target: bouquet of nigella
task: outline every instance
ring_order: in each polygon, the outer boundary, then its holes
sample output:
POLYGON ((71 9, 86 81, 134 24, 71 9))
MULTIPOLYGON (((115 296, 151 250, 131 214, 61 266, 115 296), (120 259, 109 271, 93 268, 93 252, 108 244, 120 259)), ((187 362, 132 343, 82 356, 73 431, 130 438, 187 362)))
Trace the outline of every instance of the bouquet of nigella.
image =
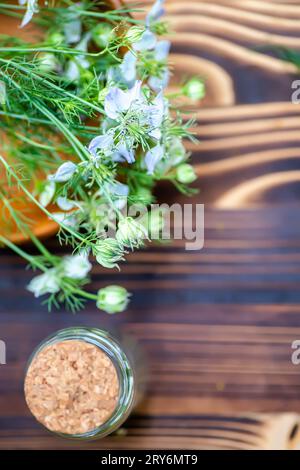
MULTIPOLYGON (((110 10, 98 1, 83 0, 79 3, 68 0, 52 1, 30 0, 0 4, 0 13, 17 19, 19 26, 26 29, 36 25, 39 42, 32 43, 17 37, 0 34, 0 148, 2 225, 0 242, 22 256, 34 270, 40 270, 26 288, 37 297, 44 296, 49 309, 63 304, 72 311, 80 310, 87 299, 95 300, 98 308, 110 313, 122 312, 128 304, 129 294, 123 287, 114 285, 101 288, 96 295, 85 290, 92 265, 90 261, 93 256, 104 268, 117 268, 128 252, 142 246, 146 240, 152 239, 152 231, 161 233, 163 218, 160 214, 146 213, 137 218, 132 210, 135 205, 148 207, 154 202, 153 187, 158 180, 170 180, 181 191, 189 193, 188 185, 196 179, 193 169, 187 162, 189 156, 182 143, 183 138, 190 137, 188 121, 184 123, 178 111, 170 104, 166 90, 170 74, 168 66, 169 41, 157 38, 167 32, 166 23, 162 21, 164 0, 157 0, 143 22, 133 19, 129 9, 110 10), (62 257, 52 254, 38 237, 31 215, 17 201, 24 197, 28 204, 56 223, 59 241, 72 247, 72 254, 62 257), (40 254, 32 255, 16 244, 10 234, 12 225, 34 243, 40 254)), ((199 98, 203 91, 203 84, 194 79, 182 88, 182 93, 199 98)))

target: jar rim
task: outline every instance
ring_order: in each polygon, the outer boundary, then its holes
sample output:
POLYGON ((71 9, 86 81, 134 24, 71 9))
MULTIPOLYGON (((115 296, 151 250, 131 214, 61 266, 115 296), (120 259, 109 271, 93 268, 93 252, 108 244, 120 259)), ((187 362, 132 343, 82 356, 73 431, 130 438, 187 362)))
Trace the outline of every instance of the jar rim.
POLYGON ((46 426, 41 423, 48 431, 56 435, 64 438, 82 440, 89 440, 104 437, 117 429, 127 418, 134 404, 135 398, 135 377, 133 368, 130 360, 121 347, 118 341, 107 331, 99 328, 79 326, 80 327, 70 327, 56 331, 44 339, 33 351, 27 363, 25 374, 25 379, 29 368, 34 358, 46 347, 59 342, 73 340, 85 341, 98 347, 107 355, 112 362, 116 370, 119 383, 119 396, 117 404, 111 416, 102 424, 90 431, 84 433, 74 434, 70 434, 59 432, 49 430, 46 426))

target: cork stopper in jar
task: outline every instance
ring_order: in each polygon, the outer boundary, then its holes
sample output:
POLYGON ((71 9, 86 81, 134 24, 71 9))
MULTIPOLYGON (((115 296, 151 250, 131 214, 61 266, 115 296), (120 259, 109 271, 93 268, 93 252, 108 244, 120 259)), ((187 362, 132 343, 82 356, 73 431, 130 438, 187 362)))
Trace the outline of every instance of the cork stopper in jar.
POLYGON ((64 434, 77 435, 90 432, 103 425, 112 415, 118 403, 119 393, 119 382, 117 372, 113 363, 106 353, 94 344, 81 340, 65 340, 48 345, 37 353, 30 365, 26 375, 24 388, 27 405, 36 419, 51 431, 64 434))

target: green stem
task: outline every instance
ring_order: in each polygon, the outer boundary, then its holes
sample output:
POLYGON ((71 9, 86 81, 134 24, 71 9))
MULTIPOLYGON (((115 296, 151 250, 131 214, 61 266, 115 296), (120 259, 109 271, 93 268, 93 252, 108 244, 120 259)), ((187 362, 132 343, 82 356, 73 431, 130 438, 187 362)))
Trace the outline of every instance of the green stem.
POLYGON ((32 265, 36 267, 42 271, 45 272, 47 271, 47 268, 34 257, 30 255, 23 250, 21 249, 12 242, 5 237, 1 235, 0 236, 0 241, 21 257, 27 261, 32 265))
MULTIPOLYGON (((59 92, 64 94, 86 106, 93 109, 99 113, 103 115, 104 110, 101 108, 93 104, 66 90, 51 82, 44 77, 39 76, 39 75, 32 71, 30 71, 31 76, 35 78, 38 81, 49 86, 51 88, 59 92)), ((8 60, 0 58, 0 62, 1 62, 16 69, 21 71, 27 75, 29 70, 21 65, 16 63, 11 60, 8 60)), ((2 76, 6 76, 2 72, 2 76)))

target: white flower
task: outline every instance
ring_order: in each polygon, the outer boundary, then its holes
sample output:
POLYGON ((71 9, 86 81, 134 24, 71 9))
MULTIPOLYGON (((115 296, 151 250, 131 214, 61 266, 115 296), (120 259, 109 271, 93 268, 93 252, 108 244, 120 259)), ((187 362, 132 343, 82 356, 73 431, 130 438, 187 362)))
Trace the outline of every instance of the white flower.
POLYGON ((64 163, 59 167, 54 175, 49 175, 48 178, 50 181, 59 182, 57 183, 67 182, 73 176, 77 169, 77 166, 73 163, 74 162, 68 161, 64 163))
POLYGON ((44 273, 33 278, 27 286, 27 290, 33 293, 36 298, 48 293, 51 294, 57 293, 60 289, 59 280, 55 269, 51 268, 44 273))
POLYGON ((45 186, 43 191, 42 192, 39 196, 39 201, 43 207, 46 207, 52 200, 55 193, 56 186, 54 181, 48 181, 45 186))
POLYGON ((3 105, 5 104, 6 100, 6 86, 4 82, 2 81, 0 81, 0 104, 3 105))
POLYGON ((20 26, 21 28, 27 25, 31 20, 35 12, 36 13, 38 10, 38 0, 19 0, 19 4, 22 5, 26 5, 27 7, 27 9, 24 16, 20 26))
POLYGON ((66 256, 63 260, 63 268, 65 276, 74 279, 84 279, 92 268, 92 264, 88 261, 88 255, 85 253, 81 253, 76 255, 70 256, 66 256))

